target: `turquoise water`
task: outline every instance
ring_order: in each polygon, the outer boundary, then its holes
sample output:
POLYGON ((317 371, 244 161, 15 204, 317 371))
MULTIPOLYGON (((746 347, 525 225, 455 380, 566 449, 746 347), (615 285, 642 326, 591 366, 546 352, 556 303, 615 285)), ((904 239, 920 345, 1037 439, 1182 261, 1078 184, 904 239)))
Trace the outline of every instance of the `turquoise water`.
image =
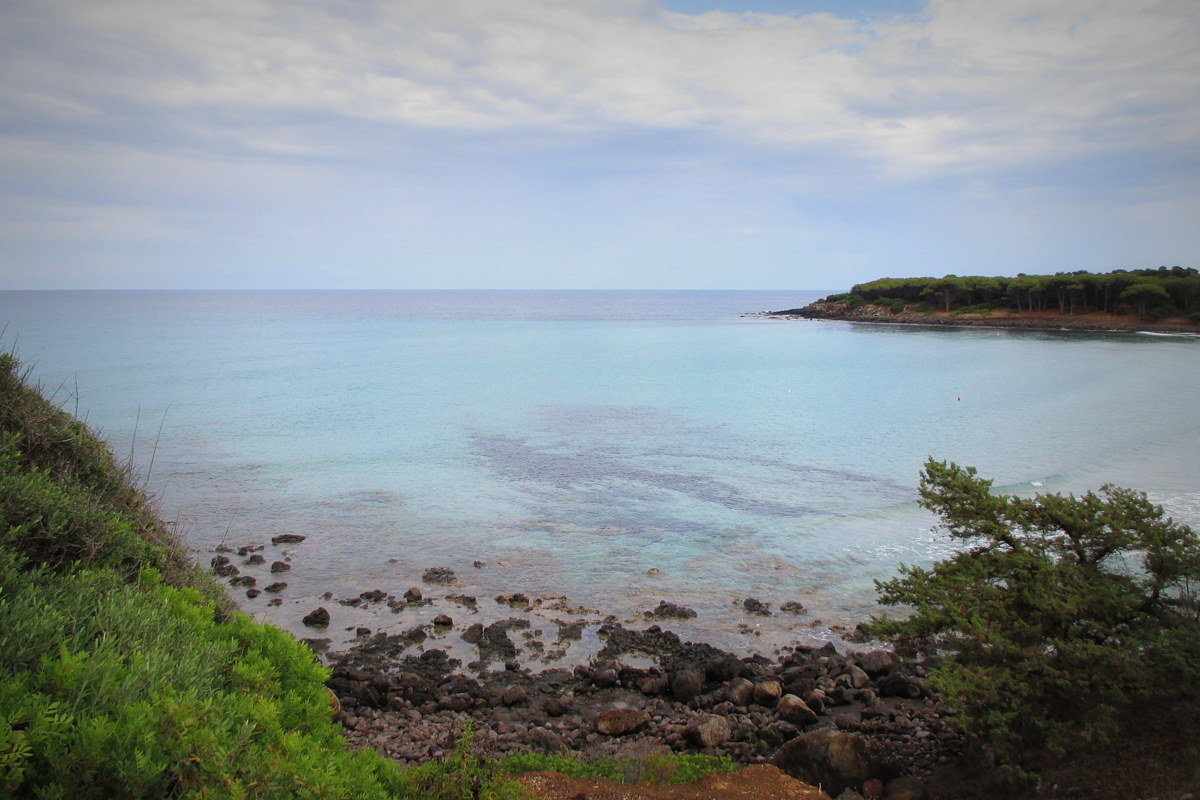
POLYGON ((5 338, 60 404, 97 426, 120 458, 129 457, 191 546, 201 553, 220 542, 260 541, 283 532, 305 533, 283 608, 249 607, 286 625, 323 590, 342 596, 375 587, 401 592, 432 565, 452 567, 471 591, 565 595, 575 602, 629 616, 668 598, 699 610, 698 632, 737 637, 740 598, 801 601, 810 615, 752 622, 781 629, 860 619, 872 610, 872 579, 946 552, 947 544, 914 502, 918 471, 928 455, 974 465, 1009 491, 1080 491, 1111 482, 1143 489, 1188 523, 1200 521, 1196 476, 1200 465, 1200 341, 1151 335, 955 330, 742 318, 741 313, 797 306, 823 293, 801 292, 512 292, 0 293, 5 338))

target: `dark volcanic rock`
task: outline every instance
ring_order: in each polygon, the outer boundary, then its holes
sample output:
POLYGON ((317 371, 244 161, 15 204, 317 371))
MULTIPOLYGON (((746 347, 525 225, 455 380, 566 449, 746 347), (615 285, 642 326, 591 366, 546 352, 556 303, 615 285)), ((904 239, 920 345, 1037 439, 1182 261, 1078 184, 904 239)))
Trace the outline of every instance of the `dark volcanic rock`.
POLYGON ((772 614, 769 608, 769 604, 765 603, 753 598, 748 598, 743 601, 743 607, 749 614, 760 616, 771 616, 772 614))
POLYGON ((436 585, 452 585, 456 580, 454 571, 444 567, 433 567, 425 570, 422 576, 423 582, 436 585))
POLYGON ((302 542, 306 539, 306 536, 294 534, 285 534, 272 537, 271 541, 273 545, 290 544, 294 544, 302 542))
POLYGON ((327 627, 330 622, 330 613, 323 607, 319 607, 305 616, 302 620, 303 624, 310 627, 327 627))
POLYGON ((680 620, 694 618, 698 615, 694 610, 686 607, 665 601, 661 601, 655 609, 649 611, 643 612, 643 616, 647 619, 678 619, 680 620))

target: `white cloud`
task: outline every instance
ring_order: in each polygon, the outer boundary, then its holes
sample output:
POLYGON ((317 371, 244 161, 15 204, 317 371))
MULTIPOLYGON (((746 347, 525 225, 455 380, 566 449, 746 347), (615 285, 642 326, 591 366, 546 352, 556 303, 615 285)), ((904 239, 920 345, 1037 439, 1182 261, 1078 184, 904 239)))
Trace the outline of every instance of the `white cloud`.
POLYGON ((699 130, 734 139, 792 148, 831 145, 904 176, 952 168, 984 168, 1108 149, 1194 141, 1200 126, 1200 51, 1193 46, 1200 29, 1194 0, 1038 0, 934 0, 921 16, 859 22, 825 14, 804 16, 707 14, 694 16, 663 12, 649 0, 412 0, 374 4, 127 0, 90 3, 45 0, 8 11, 3 97, 17 113, 40 114, 64 124, 146 113, 165 119, 236 113, 243 121, 223 133, 263 152, 299 155, 330 143, 295 141, 254 123, 257 115, 293 113, 447 130, 539 130, 558 133, 622 126, 699 130))

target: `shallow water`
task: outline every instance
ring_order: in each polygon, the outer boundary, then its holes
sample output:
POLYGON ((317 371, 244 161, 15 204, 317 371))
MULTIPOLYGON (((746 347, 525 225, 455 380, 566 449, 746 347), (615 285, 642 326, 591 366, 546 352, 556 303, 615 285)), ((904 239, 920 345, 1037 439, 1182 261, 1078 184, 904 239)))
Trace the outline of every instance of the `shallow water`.
POLYGON ((119 458, 130 457, 190 545, 201 553, 221 542, 262 542, 282 532, 302 533, 281 608, 247 600, 247 609, 292 628, 324 590, 343 597, 376 587, 399 594, 432 565, 454 568, 467 592, 551 594, 629 618, 667 598, 698 610, 698 619, 670 626, 731 647, 753 647, 791 635, 824 635, 827 623, 856 621, 873 611, 872 579, 890 576, 899 562, 925 562, 948 549, 914 501, 919 468, 928 455, 976 466, 1008 491, 1081 491, 1108 482, 1144 489, 1184 521, 1200 522, 1198 393, 1200 341, 1137 335, 949 329, 742 318, 744 312, 801 306, 816 292, 2 292, 0 302, 5 338, 59 403, 100 428, 119 458), (739 602, 750 595, 775 604, 797 599, 809 609, 807 616, 746 617, 739 602))

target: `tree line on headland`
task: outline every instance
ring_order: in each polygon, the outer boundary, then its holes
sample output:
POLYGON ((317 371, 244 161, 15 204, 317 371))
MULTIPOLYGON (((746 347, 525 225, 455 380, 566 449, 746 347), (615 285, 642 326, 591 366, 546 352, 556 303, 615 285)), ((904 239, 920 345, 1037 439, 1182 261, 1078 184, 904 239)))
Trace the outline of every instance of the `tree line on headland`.
POLYGON ((986 313, 1002 309, 1023 313, 1047 311, 1063 314, 1090 313, 1135 314, 1144 319, 1184 317, 1200 324, 1200 270, 1175 266, 1095 273, 1082 270, 1045 275, 1018 274, 1014 277, 961 276, 951 274, 943 277, 884 278, 853 286, 850 292, 828 296, 823 302, 853 307, 869 304, 883 306, 898 314, 915 306, 917 311, 939 311, 949 313, 986 313))

